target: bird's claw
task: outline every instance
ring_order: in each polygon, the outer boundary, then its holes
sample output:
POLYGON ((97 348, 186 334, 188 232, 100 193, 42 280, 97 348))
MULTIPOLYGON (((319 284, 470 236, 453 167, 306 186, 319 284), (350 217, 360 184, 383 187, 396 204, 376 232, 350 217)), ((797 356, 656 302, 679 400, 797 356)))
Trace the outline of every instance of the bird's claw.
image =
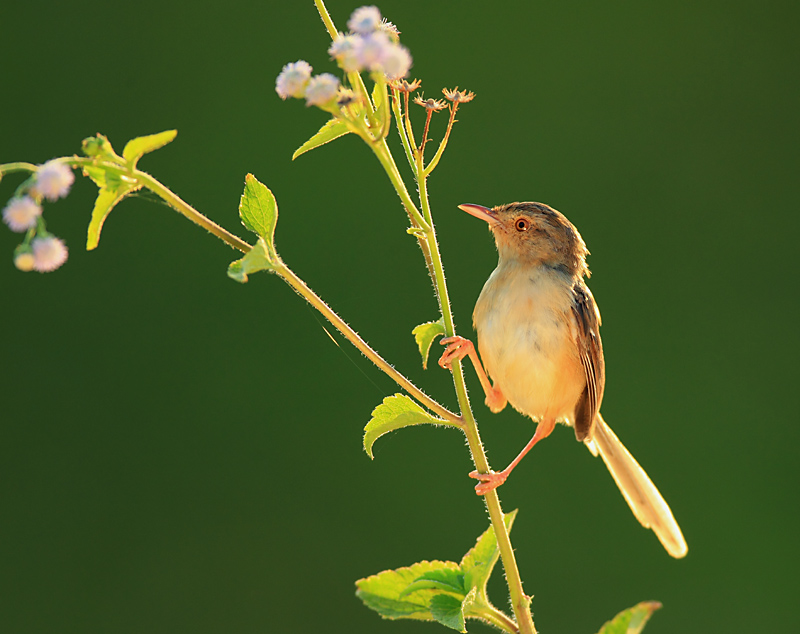
POLYGON ((481 481, 475 486, 476 494, 483 495, 495 489, 504 483, 507 477, 507 474, 500 472, 491 472, 487 474, 480 473, 476 470, 469 473, 469 477, 476 479, 481 481))
POLYGON ((471 341, 458 335, 450 337, 444 338, 439 342, 446 347, 438 362, 441 367, 445 369, 450 369, 451 363, 456 360, 461 360, 473 351, 474 347, 471 341))

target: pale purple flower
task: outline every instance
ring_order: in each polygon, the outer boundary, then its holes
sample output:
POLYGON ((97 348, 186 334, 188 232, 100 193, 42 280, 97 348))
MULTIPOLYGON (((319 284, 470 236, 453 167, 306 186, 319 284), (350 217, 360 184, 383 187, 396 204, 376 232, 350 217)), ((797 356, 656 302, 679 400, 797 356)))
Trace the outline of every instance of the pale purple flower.
POLYGON ((396 80, 405 77, 408 73, 412 63, 412 59, 408 49, 401 45, 392 43, 386 50, 382 62, 383 71, 386 77, 390 80, 396 80))
POLYGON ((282 99, 286 99, 290 97, 300 98, 304 96, 305 90, 311 76, 312 68, 308 63, 302 60, 296 62, 287 64, 283 68, 276 80, 276 91, 282 99))
POLYGON ((38 219, 42 213, 42 208, 29 196, 12 198, 2 212, 3 220, 13 232, 23 232, 34 227, 38 219))
POLYGON ((51 160, 39 167, 36 176, 36 182, 34 186, 36 192, 50 201, 54 201, 67 195, 71 186, 74 181, 74 176, 70 167, 55 160, 51 160))
POLYGON ((17 269, 24 272, 29 272, 35 269, 35 260, 34 255, 30 252, 25 251, 16 254, 14 258, 14 264, 17 269))
POLYGON ((34 238, 32 242, 33 255, 34 259, 34 270, 41 272, 49 272, 58 269, 67 259, 68 255, 68 251, 63 241, 53 236, 47 236, 34 238))
POLYGON ((361 36, 350 34, 344 35, 340 34, 330 47, 328 51, 331 57, 336 59, 342 69, 346 72, 358 72, 364 69, 359 63, 356 52, 361 36))
POLYGON ((371 33, 379 28, 381 24, 381 15, 379 9, 374 6, 362 6, 353 12, 348 23, 348 27, 353 33, 367 34, 371 33))
POLYGON ((356 52, 356 57, 361 67, 370 70, 382 70, 383 61, 389 49, 392 44, 386 34, 382 32, 376 32, 362 37, 357 41, 356 52))
POLYGON ((308 106, 314 105, 321 106, 332 100, 337 94, 339 86, 339 79, 330 73, 324 73, 310 79, 305 91, 305 96, 308 106))

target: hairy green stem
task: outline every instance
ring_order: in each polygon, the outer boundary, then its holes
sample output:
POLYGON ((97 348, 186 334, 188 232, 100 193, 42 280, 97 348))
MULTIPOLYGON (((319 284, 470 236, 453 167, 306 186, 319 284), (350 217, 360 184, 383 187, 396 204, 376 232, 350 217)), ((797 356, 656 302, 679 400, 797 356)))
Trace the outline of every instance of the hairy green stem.
POLYGON ((507 632, 510 634, 518 634, 519 629, 516 623, 503 612, 492 606, 487 606, 486 608, 480 611, 480 617, 501 630, 507 632))
POLYGON ((409 165, 413 170, 415 167, 415 161, 413 152, 409 142, 408 135, 402 122, 403 120, 400 102, 400 92, 395 90, 392 96, 392 109, 394 113, 398 131, 409 165))
POLYGON ((274 271, 300 295, 315 308, 338 330, 373 363, 422 404, 441 417, 461 427, 463 423, 461 418, 427 395, 386 361, 372 348, 317 295, 307 286, 305 282, 290 269, 279 259, 274 271))
POLYGON ((252 247, 244 241, 215 223, 195 209, 154 178, 148 174, 135 170, 137 177, 142 184, 161 198, 177 211, 196 224, 202 227, 234 248, 245 253, 252 247))
POLYGON ((22 171, 35 172, 39 167, 31 163, 23 162, 16 162, 0 165, 0 179, 4 174, 13 172, 22 171))
MULTIPOLYGON (((496 536, 507 580, 512 606, 521 634, 536 634, 532 618, 529 599, 524 593, 520 576, 509 534, 503 519, 504 516, 496 490, 491 490, 484 498, 496 536)), ((427 185, 421 152, 417 156, 416 170, 422 211, 431 228, 427 235, 427 240, 430 246, 436 286, 447 337, 455 335, 454 320, 451 307, 442 263, 431 214, 427 191, 427 185)), ((454 361, 451 365, 454 384, 464 424, 464 430, 475 466, 480 473, 489 473, 490 469, 471 407, 464 378, 463 369, 460 361, 454 361)))

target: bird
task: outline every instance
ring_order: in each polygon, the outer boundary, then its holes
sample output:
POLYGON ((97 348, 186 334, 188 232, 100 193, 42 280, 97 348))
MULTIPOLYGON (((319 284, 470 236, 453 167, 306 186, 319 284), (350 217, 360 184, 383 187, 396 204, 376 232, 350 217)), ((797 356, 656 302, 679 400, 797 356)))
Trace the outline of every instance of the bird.
POLYGON ((473 324, 477 334, 479 355, 469 339, 459 336, 446 337, 440 342, 446 346, 438 365, 450 370, 452 362, 470 356, 486 395, 485 404, 496 414, 509 403, 518 411, 538 422, 532 439, 504 471, 485 473, 474 471, 469 475, 478 480, 475 491, 481 496, 502 485, 523 457, 553 430, 557 421, 572 426, 577 440, 586 444, 594 456, 600 455, 639 523, 652 529, 671 557, 682 558, 688 553, 688 546, 668 504, 639 464, 613 432, 600 413, 605 385, 605 366, 600 332, 601 316, 593 296, 583 278, 590 275, 585 259, 589 252, 577 228, 560 212, 540 202, 516 202, 489 208, 474 204, 458 205, 461 210, 487 222, 496 244, 500 261, 483 287, 474 309, 473 324))

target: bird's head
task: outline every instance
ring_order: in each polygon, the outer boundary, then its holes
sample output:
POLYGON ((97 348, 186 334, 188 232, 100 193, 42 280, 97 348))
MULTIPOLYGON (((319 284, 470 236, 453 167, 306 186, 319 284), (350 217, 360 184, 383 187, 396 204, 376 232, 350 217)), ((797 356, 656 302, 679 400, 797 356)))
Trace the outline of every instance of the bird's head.
POLYGON ((543 203, 531 202, 516 202, 491 208, 473 204, 458 205, 460 209, 487 222, 496 242, 501 263, 517 263, 523 266, 545 265, 577 277, 589 276, 585 260, 588 250, 577 229, 563 214, 543 203))

